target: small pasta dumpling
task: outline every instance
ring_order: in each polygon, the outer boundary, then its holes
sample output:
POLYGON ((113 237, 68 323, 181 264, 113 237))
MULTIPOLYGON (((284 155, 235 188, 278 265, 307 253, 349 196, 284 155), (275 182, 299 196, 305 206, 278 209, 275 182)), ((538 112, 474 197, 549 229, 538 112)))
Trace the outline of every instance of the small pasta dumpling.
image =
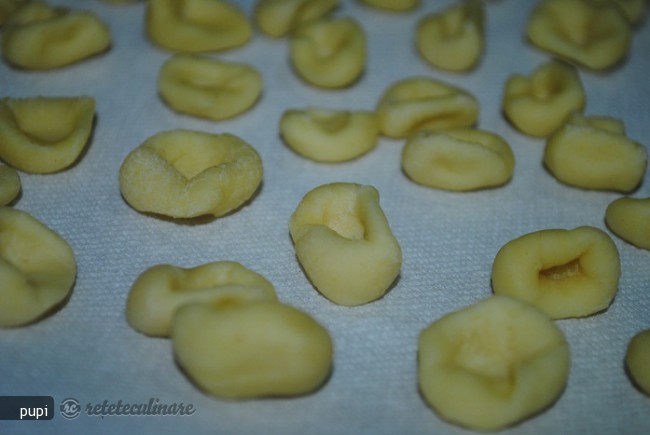
POLYGON ((591 0, 542 0, 535 9, 527 25, 527 34, 530 41, 539 48, 593 70, 602 70, 610 68, 621 62, 628 52, 631 44, 631 27, 620 8, 611 2, 595 2, 591 0))
POLYGON ((127 297, 126 310, 127 321, 132 328, 146 335, 168 337, 171 333, 173 317, 178 308, 189 303, 224 304, 239 303, 256 300, 278 300, 273 285, 262 276, 238 263, 229 261, 218 261, 190 268, 183 268, 165 264, 153 266, 142 273, 133 284, 127 297))
POLYGON ((415 182, 430 187, 455 191, 467 191, 499 186, 511 179, 514 168, 514 156, 508 143, 498 135, 487 131, 466 128, 435 132, 418 132, 408 138, 402 153, 402 167, 406 175, 415 182))
POLYGON ((69 65, 106 51, 110 47, 111 39, 109 28, 93 13, 52 7, 40 1, 28 3, 14 12, 7 21, 2 40, 2 51, 5 58, 9 63, 22 68, 40 70, 53 69, 69 65))
POLYGON ((595 0, 596 2, 603 3, 612 2, 619 6, 624 15, 632 25, 636 26, 642 23, 645 17, 646 11, 646 0, 595 0))
POLYGON ((558 61, 550 61, 538 67, 529 77, 517 74, 511 76, 506 83, 503 98, 503 109, 506 117, 517 129, 526 134, 537 137, 547 137, 563 125, 571 116, 575 112, 582 112, 586 103, 586 96, 577 70, 571 65, 558 61))
POLYGON ((189 303, 180 307, 174 315, 171 334, 173 351, 177 362, 190 379, 203 390, 212 395, 233 399, 245 399, 259 397, 277 396, 288 397, 312 393, 325 383, 332 369, 333 345, 329 332, 310 315, 291 306, 274 301, 260 300, 247 301, 231 300, 224 303, 189 303))
POLYGON ((476 123, 479 111, 479 104, 473 95, 463 89, 426 77, 413 77, 397 81, 387 89, 379 100, 376 110, 379 122, 380 131, 383 135, 393 138, 404 138, 415 132, 423 130, 437 131, 454 128, 469 127, 476 123))
POLYGON ((172 51, 189 52, 203 52, 220 51, 237 47, 247 43, 252 35, 252 28, 245 14, 236 7, 223 0, 147 0, 145 23, 146 31, 150 39, 162 48, 172 51))
POLYGON ((128 154, 121 166, 119 177, 120 189, 125 200, 136 210, 147 213, 153 213, 176 218, 192 218, 204 215, 222 216, 239 208, 252 197, 261 182, 263 173, 262 161, 254 148, 238 137, 230 134, 212 134, 189 130, 170 130, 154 135, 128 154))
POLYGON ((359 0, 363 3, 369 6, 374 7, 380 9, 391 11, 405 11, 413 9, 418 6, 419 6, 420 0, 359 0))
POLYGON ((359 78, 364 69, 366 60, 366 38, 362 27, 352 18, 324 18, 316 21, 312 21, 302 25, 291 34, 290 43, 290 57, 293 68, 302 79, 313 85, 324 88, 341 88, 349 85, 359 78))
POLYGON ((245 64, 230 62, 188 54, 176 54, 163 64, 158 79, 159 92, 165 102, 173 109, 178 112, 218 121, 236 116, 244 112, 253 106, 259 98, 262 92, 262 76, 254 67, 245 64))
POLYGON ((93 98, 87 97, 54 98, 36 97, 37 98, 15 99, 7 98, 0 100, 0 157, 12 166, 22 171, 33 173, 51 173, 65 169, 77 160, 90 139, 95 113, 95 102, 93 98))
POLYGON ((266 34, 273 37, 280 37, 288 34, 300 25, 309 21, 316 20, 325 16, 339 4, 339 0, 259 0, 256 5, 254 12, 254 18, 259 28, 266 34))
POLYGON ((462 2, 446 9, 441 12, 434 13, 424 17, 419 23, 416 30, 416 46, 423 58, 435 67, 451 71, 464 71, 474 68, 478 63, 484 50, 485 39, 484 30, 485 10, 482 0, 463 0, 462 2))
POLYGON ((613 201, 608 206, 606 210, 605 219, 607 225, 611 231, 624 240, 640 248, 650 250, 650 197, 646 198, 640 198, 624 197, 613 201))
POLYGON ((10 166, 0 165, 0 206, 4 206, 9 204, 16 199, 21 190, 21 183, 20 178, 16 170, 10 166))
POLYGON ((607 190, 629 192, 635 189, 642 181, 647 166, 648 154, 644 146, 628 138, 625 134, 623 121, 608 117, 585 117, 579 114, 574 114, 565 125, 548 138, 544 152, 544 165, 554 177, 565 184, 586 189, 607 190))
POLYGON ((621 269, 619 253, 612 239, 603 231, 594 227, 582 226, 571 230, 559 229, 546 229, 526 234, 508 242, 499 250, 494 260, 492 270, 492 286, 495 294, 511 296, 535 305, 553 319, 590 316, 608 308, 617 292, 621 269))
POLYGON ((289 227, 297 257, 307 276, 319 292, 334 303, 347 306, 355 306, 371 302, 383 296, 397 277, 402 263, 402 251, 391 230, 388 221, 379 203, 379 194, 375 187, 351 183, 331 183, 314 188, 304 196, 291 217, 289 227))
POLYGON ((301 110, 286 110, 280 119, 280 131, 283 138, 288 145, 300 155, 319 162, 341 162, 356 158, 370 151, 377 143, 379 132, 376 116, 373 112, 336 110, 319 108, 310 108, 301 110))
POLYGON ((625 366, 632 382, 646 395, 650 396, 650 329, 646 329, 638 332, 631 338, 628 344, 625 357, 625 366))
POLYGON ((26 212, 7 207, 0 207, 0 327, 15 327, 32 323, 41 319, 65 301, 71 290, 76 277, 76 261, 72 249, 61 236, 26 212))
POLYGON ((0 26, 3 26, 13 12, 18 9, 30 0, 0 0, 0 26))

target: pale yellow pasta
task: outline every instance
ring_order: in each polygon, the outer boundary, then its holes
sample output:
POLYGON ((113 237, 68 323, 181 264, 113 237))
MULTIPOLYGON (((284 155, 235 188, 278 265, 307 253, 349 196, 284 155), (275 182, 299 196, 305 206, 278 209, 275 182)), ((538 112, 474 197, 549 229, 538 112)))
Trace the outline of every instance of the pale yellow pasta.
POLYGON ((586 189, 611 190, 625 192, 633 191, 640 183, 644 176, 647 165, 647 151, 644 146, 628 138, 625 134, 623 122, 617 119, 604 117, 585 117, 575 113, 564 126, 548 138, 544 152, 544 164, 551 174, 565 184, 586 189))
POLYGON ((262 91, 262 76, 254 67, 244 64, 186 54, 176 54, 164 63, 160 71, 158 82, 159 92, 165 102, 173 109, 178 112, 213 120, 222 120, 236 116, 251 108, 258 100, 262 91))
POLYGON ((363 3, 370 6, 391 11, 406 11, 414 8, 419 6, 420 0, 359 0, 363 3))
POLYGON ((506 117, 517 129, 529 135, 539 137, 546 137, 565 124, 574 112, 582 112, 586 103, 586 96, 577 70, 571 65, 558 61, 553 60, 542 65, 532 72, 529 78, 518 74, 510 76, 506 83, 503 98, 503 109, 506 117))
POLYGON ((308 394, 319 388, 326 380, 331 371, 333 355, 333 343, 327 330, 305 312, 277 302, 255 301, 250 302, 215 305, 198 303, 185 305, 179 308, 173 320, 172 337, 173 352, 180 367, 198 387, 210 394, 221 397, 237 399, 271 396, 291 396, 308 394))
POLYGON ((553 319, 590 316, 608 308, 617 291, 620 274, 620 261, 618 251, 615 244, 605 232, 593 227, 583 226, 571 230, 557 229, 546 229, 527 234, 512 240, 501 248, 494 259, 492 270, 492 287, 495 294, 512 296, 528 302, 538 307, 553 319))
POLYGON ((416 31, 416 46, 423 58, 435 67, 452 71, 465 71, 475 67, 478 63, 484 50, 485 41, 484 28, 485 12, 483 2, 479 0, 465 0, 442 11, 425 16, 418 24, 416 31))
POLYGON ((468 92, 457 87, 426 77, 413 77, 398 81, 389 87, 382 96, 376 108, 381 133, 386 136, 394 138, 404 138, 415 132, 423 130, 438 131, 452 128, 469 127, 476 123, 479 111, 478 101, 468 92))
POLYGON ((570 368, 570 355, 568 343, 562 331, 543 313, 527 303, 503 296, 494 296, 441 317, 421 332, 418 344, 418 384, 424 400, 444 419, 452 423, 475 430, 486 431, 500 430, 532 417, 552 404, 561 394, 566 384, 570 368))
POLYGON ((404 172, 414 182, 431 187, 455 191, 476 190, 503 185, 512 177, 514 166, 514 156, 510 147, 504 139, 491 132, 466 128, 435 132, 418 132, 409 137, 403 149, 401 161, 404 172))
POLYGON ((73 252, 68 243, 52 230, 25 212, 8 207, 0 207, 0 327, 13 327, 28 324, 39 320, 61 305, 68 296, 74 283, 76 275, 76 263, 73 252))
POLYGON ((255 193, 261 181, 263 173, 262 162, 254 148, 236 136, 229 134, 212 134, 189 130, 172 130, 159 133, 149 138, 127 156, 121 166, 119 175, 120 189, 125 200, 136 210, 179 218, 191 218, 204 215, 222 216, 239 208, 255 193))
POLYGON ((591 0, 542 0, 535 9, 527 25, 527 34, 530 41, 539 48, 591 69, 601 70, 613 67, 625 58, 631 45, 631 28, 620 9, 611 2, 595 2, 591 0))
POLYGON ((7 98, 0 100, 0 157, 10 165, 22 171, 34 173, 50 173, 62 170, 75 163, 88 143, 92 131, 95 114, 95 100, 89 97, 51 98, 36 97, 35 98, 17 99, 7 98))
POLYGON ((21 190, 21 183, 20 178, 17 172, 14 168, 4 165, 0 165, 0 206, 4 206, 9 204, 16 199, 21 190))
POLYGON ((618 236, 630 243, 640 248, 650 250, 650 198, 635 198, 627 197, 617 199, 609 204, 606 210, 605 219, 608 227, 618 236))
POLYGON ((2 51, 5 58, 9 63, 22 68, 39 70, 57 68, 69 65, 106 51, 110 47, 111 39, 109 28, 94 13, 52 7, 42 2, 35 1, 28 3, 13 13, 7 21, 3 32, 2 43, 2 51))
POLYGON ((16 10, 28 2, 30 0, 0 0, 0 26, 4 25, 4 24, 8 19, 11 14, 16 10))
POLYGON ((625 357, 625 365, 628 373, 633 383, 645 394, 650 396, 650 328, 639 332, 631 339, 628 345, 625 357))
POLYGON ((130 326, 137 331, 147 335, 168 337, 171 333, 172 321, 178 308, 186 304, 199 302, 212 305, 240 303, 257 300, 277 300, 273 285, 262 276, 236 262, 220 261, 189 268, 182 268, 167 264, 154 266, 143 272, 132 285, 126 302, 126 318, 130 326))
POLYGON ((297 257, 307 276, 320 293, 336 304, 350 306, 365 304, 383 296, 399 274, 402 261, 401 249, 389 226, 388 221, 379 203, 379 192, 372 186, 349 183, 334 183, 316 187, 305 195, 291 216, 289 227, 297 257))
POLYGON ((277 37, 285 36, 300 25, 304 23, 324 17, 339 4, 339 0, 259 0, 255 7, 254 14, 255 20, 259 28, 266 34, 270 36, 277 37))
POLYGON ((349 111, 318 108, 309 108, 301 110, 288 110, 283 113, 280 122, 280 132, 285 142, 300 155, 319 162, 339 162, 357 158, 374 148, 378 140, 378 122, 374 113, 366 111, 349 111))
POLYGON ((354 20, 350 18, 324 18, 301 25, 291 34, 290 43, 290 57, 293 68, 302 79, 313 85, 325 88, 338 88, 348 86, 358 79, 364 70, 366 59, 366 38, 362 27, 354 20))
POLYGON ((624 15, 629 22, 633 25, 638 25, 644 20, 646 12, 646 0, 596 0, 597 2, 604 3, 610 2, 612 1, 619 6, 624 15))
POLYGON ((248 42, 252 35, 252 28, 245 14, 238 8, 223 0, 147 0, 145 24, 147 34, 151 40, 161 47, 172 51, 191 52, 201 52, 220 51, 238 47, 248 42))

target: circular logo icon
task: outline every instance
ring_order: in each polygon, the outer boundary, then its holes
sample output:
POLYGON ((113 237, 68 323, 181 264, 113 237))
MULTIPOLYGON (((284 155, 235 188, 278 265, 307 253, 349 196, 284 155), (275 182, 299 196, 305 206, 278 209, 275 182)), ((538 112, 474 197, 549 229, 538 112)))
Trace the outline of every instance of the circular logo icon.
POLYGON ((81 407, 78 401, 74 398, 66 398, 61 402, 60 407, 60 412, 63 417, 67 419, 73 419, 78 417, 81 411, 81 407))

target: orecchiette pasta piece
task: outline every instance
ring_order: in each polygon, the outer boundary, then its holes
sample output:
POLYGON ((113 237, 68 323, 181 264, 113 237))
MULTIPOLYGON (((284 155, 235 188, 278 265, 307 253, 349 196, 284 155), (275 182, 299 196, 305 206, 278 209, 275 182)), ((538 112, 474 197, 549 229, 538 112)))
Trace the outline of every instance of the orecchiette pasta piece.
POLYGON ((603 231, 593 227, 582 226, 572 230, 550 229, 530 233, 510 241, 500 249, 494 260, 492 271, 492 285, 494 293, 518 298, 534 304, 553 319, 588 316, 608 308, 616 293, 620 274, 620 262, 617 248, 609 236, 603 231))
POLYGON ((131 327, 137 331, 152 336, 167 336, 171 334, 172 319, 178 308, 186 304, 199 302, 215 305, 235 304, 258 300, 277 300, 273 285, 263 277, 238 263, 224 261, 210 263, 187 269, 165 264, 151 267, 138 277, 131 288, 126 302, 126 318, 131 327))
POLYGON ((333 355, 333 345, 328 331, 309 315, 295 308, 277 302, 263 301, 214 305, 202 303, 188 304, 179 308, 173 320, 172 337, 173 349, 176 359, 187 375, 202 389, 215 396, 236 399, 271 396, 290 396, 307 394, 319 388, 326 380, 331 370, 333 355))
POLYGON ((404 11, 412 9, 419 5, 420 1, 418 0, 361 0, 361 2, 367 5, 381 9, 393 11, 404 11))
POLYGON ((0 26, 4 25, 4 24, 12 13, 28 2, 28 0, 0 0, 0 26))
POLYGON ((109 28, 94 13, 83 11, 77 11, 60 8, 53 8, 41 2, 36 1, 28 3, 13 13, 6 23, 2 39, 2 51, 5 58, 11 64, 28 69, 49 69, 62 67, 82 60, 105 51, 109 48, 111 41, 109 28))
POLYGON ((365 68, 366 54, 366 40, 364 32, 360 25, 354 20, 350 18, 323 19, 303 24, 292 33, 290 41, 290 56, 293 67, 300 77, 310 84, 325 88, 338 88, 347 86, 359 78, 365 68))
POLYGON ((38 98, 14 99, 7 98, 0 100, 0 157, 13 167, 26 172, 37 173, 51 173, 65 169, 76 161, 87 144, 92 130, 95 113, 95 100, 89 97, 54 98, 36 97, 38 98))
POLYGON ((494 296, 444 316, 422 331, 419 338, 418 355, 418 378, 420 390, 426 402, 443 418, 455 424, 475 430, 488 431, 503 429, 533 416, 553 403, 561 394, 566 384, 570 368, 570 355, 568 343, 562 331, 543 313, 529 304, 504 296, 494 296))
POLYGON ((650 250, 650 198, 629 198, 620 198, 610 203, 606 210, 605 219, 608 227, 618 236, 637 247, 650 250))
POLYGON ((254 11, 254 16, 257 24, 261 30, 269 36, 278 37, 286 35, 299 26, 304 23, 324 17, 339 4, 339 0, 259 0, 254 11))
POLYGON ((416 45, 421 55, 434 66, 443 69, 453 71, 464 71, 473 68, 478 62, 484 50, 484 17, 485 13, 483 4, 481 0, 462 0, 464 1, 441 12, 431 14, 425 17, 419 22, 416 32, 416 45))
POLYGON ((647 151, 644 146, 626 137, 622 121, 613 118, 601 117, 584 117, 576 113, 564 126, 548 138, 544 153, 544 164, 553 176, 565 184, 587 189, 597 189, 629 192, 638 186, 643 178, 647 165, 647 151))
POLYGON ((540 48, 583 66, 596 70, 600 70, 610 68, 622 60, 629 50, 631 42, 631 30, 630 26, 620 9, 610 2, 604 2, 598 3, 591 0, 543 0, 534 11, 527 26, 527 35, 531 42, 540 48))
POLYGON ((349 183, 333 183, 317 187, 305 195, 291 217, 289 226, 297 256, 307 276, 318 291, 330 300, 340 305, 352 306, 367 303, 382 297, 399 274, 402 261, 401 249, 390 228, 386 217, 379 204, 379 195, 375 187, 349 183))
POLYGON ((0 327, 13 327, 27 324, 38 320, 60 305, 68 297, 76 276, 76 263, 72 249, 59 235, 27 213, 8 207, 0 207, 0 327))
POLYGON ((149 138, 127 156, 120 169, 120 189, 125 200, 136 210, 164 215, 176 218, 190 218, 209 214, 219 217, 240 207, 253 195, 261 182, 263 171, 261 159, 253 147, 234 135, 228 134, 211 134, 188 130, 172 130, 159 133, 149 138))
POLYGON ((582 112, 586 103, 586 96, 578 72, 574 67, 559 61, 549 61, 538 68, 528 77, 517 74, 510 77, 506 83, 503 98, 503 106, 504 112, 509 121, 519 130, 529 135, 539 137, 547 137, 563 125, 574 112, 582 112))
POLYGON ((431 187, 456 191, 466 191, 498 186, 507 182, 512 176, 514 168, 514 156, 510 147, 504 139, 494 133, 466 128, 434 133, 428 132, 419 132, 409 137, 402 151, 402 167, 407 176, 417 183, 431 187))
POLYGON ((283 138, 290 147, 304 157, 320 162, 340 162, 356 158, 366 153, 376 145, 378 138, 378 122, 374 113, 365 111, 348 111, 317 108, 310 108, 303 110, 289 110, 284 113, 280 121, 280 131, 283 138))
POLYGON ((223 0, 148 0, 146 12, 146 30, 151 40, 163 48, 174 51, 189 52, 199 52, 220 51, 240 46, 248 42, 252 34, 252 28, 245 14, 236 7, 223 0))
POLYGON ((170 107, 179 112, 214 120, 220 120, 233 117, 251 108, 260 97, 262 90, 262 78, 260 73, 254 68, 249 65, 184 54, 177 54, 172 57, 162 66, 158 81, 158 85, 161 96, 170 107))
POLYGON ((376 108, 381 133, 391 138, 404 138, 417 131, 425 130, 436 131, 453 128, 468 127, 474 125, 478 117, 479 107, 477 100, 469 93, 464 90, 433 79, 422 77, 414 77, 401 80, 389 87, 382 96, 376 108))
POLYGON ((628 21, 633 25, 637 25, 641 23, 644 19, 646 11, 646 0, 595 0, 600 3, 605 3, 613 1, 621 10, 628 21))
POLYGON ((635 385, 645 394, 650 395, 650 329, 639 332, 629 341, 625 357, 625 364, 628 374, 635 385))
POLYGON ((20 178, 17 172, 14 168, 4 165, 0 165, 0 206, 4 206, 10 204, 17 197, 21 190, 21 183, 20 178))

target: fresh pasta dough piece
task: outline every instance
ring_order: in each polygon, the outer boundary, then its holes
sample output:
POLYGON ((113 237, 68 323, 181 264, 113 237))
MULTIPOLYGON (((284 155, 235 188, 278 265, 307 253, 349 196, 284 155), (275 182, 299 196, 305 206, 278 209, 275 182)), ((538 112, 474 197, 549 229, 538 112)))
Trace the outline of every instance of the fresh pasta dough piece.
POLYGON ((191 380, 207 393, 224 398, 239 399, 272 396, 291 396, 308 394, 319 388, 326 380, 331 371, 333 355, 333 345, 328 331, 309 315, 288 305, 269 301, 255 301, 243 303, 233 303, 220 306, 201 303, 188 304, 179 308, 173 320, 172 342, 175 359, 191 380))
POLYGON ((534 11, 528 23, 527 34, 530 41, 539 48, 591 69, 601 70, 613 67, 627 55, 631 44, 631 28, 620 9, 611 2, 595 2, 591 0, 542 0, 534 11))
POLYGON ((625 364, 628 373, 633 383, 643 392, 647 395, 650 395, 650 329, 639 332, 629 341, 625 357, 625 364))
POLYGON ((455 191, 476 190, 503 185, 512 177, 514 166, 514 156, 510 147, 504 139, 491 132, 466 128, 431 133, 426 131, 416 133, 408 138, 402 152, 402 167, 406 175, 415 182, 426 186, 455 191))
POLYGON ((608 227, 618 236, 624 240, 640 248, 650 250, 650 198, 635 198, 628 197, 617 199, 607 206, 605 218, 608 227))
POLYGON ((519 130, 528 135, 539 137, 547 137, 559 128, 564 125, 574 112, 582 112, 586 103, 586 96, 577 70, 571 65, 558 61, 553 60, 546 63, 537 68, 529 77, 517 74, 513 75, 507 80, 503 97, 503 109, 508 120, 519 130))
POLYGON ((619 6, 625 17, 632 25, 638 25, 644 20, 646 12, 646 0, 596 0, 596 2, 601 3, 605 3, 612 2, 619 6))
POLYGON ((290 39, 290 56, 293 67, 299 76, 307 82, 313 85, 325 88, 338 88, 348 86, 360 77, 365 67, 366 55, 366 38, 362 27, 354 20, 350 18, 325 18, 301 25, 293 32, 290 39))
POLYGON ((546 229, 527 234, 512 240, 501 248, 494 259, 492 270, 492 287, 495 294, 515 297, 535 305, 553 319, 585 317, 607 309, 611 303, 617 291, 620 274, 620 263, 619 254, 615 244, 605 232, 593 227, 583 226, 571 230, 557 229, 546 229))
POLYGON ((500 430, 532 417, 551 405, 561 394, 566 384, 570 368, 570 353, 567 341, 561 330, 543 313, 527 303, 503 296, 494 296, 441 317, 421 332, 418 345, 418 382, 423 398, 443 418, 455 424, 475 430, 486 431, 500 430))
POLYGON ((0 165, 0 206, 4 206, 10 204, 19 194, 21 190, 21 183, 20 178, 17 172, 14 168, 4 165, 0 165))
POLYGON ((544 152, 544 164, 551 174, 560 181, 569 185, 586 189, 610 190, 628 192, 634 190, 640 183, 644 176, 647 165, 647 151, 644 146, 628 138, 625 133, 623 122, 615 118, 603 117, 586 117, 575 113, 564 126, 548 138, 544 152))
POLYGON ((3 26, 13 12, 28 2, 28 0, 0 0, 0 26, 3 26))
POLYGON ((382 96, 376 108, 381 134, 393 138, 404 138, 418 131, 424 130, 437 131, 454 128, 469 127, 476 123, 479 111, 478 101, 467 91, 436 80, 424 77, 413 77, 398 81, 389 87, 382 96))
POLYGON ((9 63, 22 68, 41 70, 57 68, 69 65, 106 51, 110 47, 111 39, 109 28, 93 13, 52 7, 42 2, 36 1, 28 3, 14 12, 7 21, 3 32, 2 43, 2 51, 5 58, 9 63))
POLYGON ((416 30, 416 45, 422 57, 435 67, 452 71, 465 71, 471 69, 477 65, 484 50, 485 37, 484 32, 485 9, 482 0, 463 0, 463 1, 442 11, 425 16, 419 23, 416 30))
POLYGON ((389 226, 387 219, 379 203, 379 194, 375 187, 350 183, 333 183, 316 187, 304 196, 291 217, 289 227, 297 257, 307 276, 321 294, 336 304, 350 306, 365 304, 382 297, 399 274, 402 261, 401 249, 389 226))
POLYGON ((367 5, 381 9, 392 11, 406 11, 412 9, 419 6, 420 0, 361 0, 361 2, 367 5))
POLYGON ((273 285, 262 276, 236 262, 220 261, 189 268, 183 268, 166 264, 153 266, 142 273, 133 284, 127 298, 126 309, 126 320, 132 328, 146 335, 167 337, 171 334, 172 320, 178 308, 186 304, 198 302, 215 305, 231 304, 259 300, 278 300, 273 285))
POLYGON ((95 100, 89 97, 52 98, 36 97, 35 98, 17 99, 7 98, 0 100, 0 157, 12 166, 22 171, 33 173, 53 173, 64 169, 76 162, 88 142, 92 131, 95 114, 95 100))
POLYGON ((120 189, 125 200, 136 210, 178 218, 191 218, 209 214, 219 217, 240 207, 255 193, 261 181, 263 173, 262 161, 253 147, 238 137, 230 134, 212 134, 182 129, 161 132, 149 138, 127 156, 120 169, 120 189))
POLYGON ((260 29, 266 34, 270 36, 277 37, 285 36, 304 23, 324 17, 331 11, 338 6, 340 0, 259 0, 256 5, 254 12, 255 21, 260 29))
POLYGON ((355 111, 335 110, 319 108, 310 108, 301 110, 288 110, 284 112, 280 121, 280 131, 283 138, 290 147, 304 157, 320 162, 339 162, 354 159, 370 151, 376 144, 378 140, 378 122, 374 113, 366 111, 355 111))
POLYGON ((218 121, 236 116, 251 108, 258 100, 262 91, 262 76, 254 67, 244 64, 186 54, 176 54, 164 63, 160 71, 158 82, 159 91, 164 101, 173 109, 178 112, 218 121))
POLYGON ((147 0, 146 16, 145 21, 146 31, 150 39, 162 48, 173 51, 190 52, 202 52, 221 51, 241 46, 250 40, 252 33, 252 28, 245 14, 236 7, 223 0, 147 0))
POLYGON ((68 297, 76 277, 76 261, 72 250, 66 241, 55 232, 27 213, 10 207, 0 207, 0 327, 13 327, 25 325, 39 320, 61 304, 68 297))

